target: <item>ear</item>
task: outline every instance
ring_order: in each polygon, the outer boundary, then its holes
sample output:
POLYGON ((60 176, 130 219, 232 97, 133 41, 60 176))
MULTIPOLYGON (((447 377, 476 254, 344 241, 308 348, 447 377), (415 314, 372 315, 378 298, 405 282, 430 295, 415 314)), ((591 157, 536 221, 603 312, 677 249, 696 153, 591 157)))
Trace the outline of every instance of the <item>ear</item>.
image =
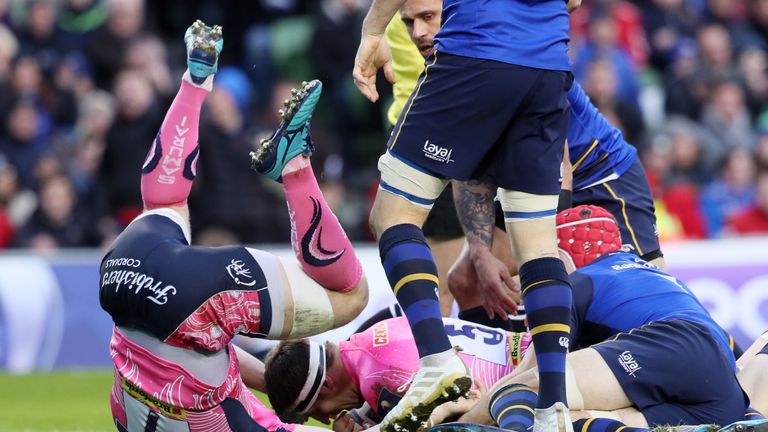
POLYGON ((334 378, 331 374, 327 374, 323 384, 323 387, 328 389, 332 391, 336 390, 336 382, 334 378))

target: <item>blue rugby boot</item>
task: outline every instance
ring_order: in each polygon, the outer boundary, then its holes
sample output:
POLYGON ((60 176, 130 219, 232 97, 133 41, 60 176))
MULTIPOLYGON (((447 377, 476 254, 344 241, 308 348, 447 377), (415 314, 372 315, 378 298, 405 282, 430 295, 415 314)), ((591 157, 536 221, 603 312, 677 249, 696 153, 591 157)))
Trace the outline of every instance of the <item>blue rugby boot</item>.
POLYGON ((186 30, 184 38, 187 52, 187 64, 193 82, 199 85, 203 83, 207 77, 213 74, 217 71, 219 56, 223 47, 223 39, 221 26, 216 25, 212 27, 205 25, 201 20, 197 20, 186 30))
POLYGON ((299 155, 310 156, 314 149, 314 145, 311 139, 309 130, 311 117, 322 91, 322 84, 318 79, 310 82, 303 82, 300 90, 292 89, 292 97, 284 101, 285 108, 279 111, 282 119, 278 128, 270 138, 261 140, 256 150, 250 153, 252 168, 257 172, 267 176, 278 182, 282 181, 281 175, 284 167, 290 160, 299 155))

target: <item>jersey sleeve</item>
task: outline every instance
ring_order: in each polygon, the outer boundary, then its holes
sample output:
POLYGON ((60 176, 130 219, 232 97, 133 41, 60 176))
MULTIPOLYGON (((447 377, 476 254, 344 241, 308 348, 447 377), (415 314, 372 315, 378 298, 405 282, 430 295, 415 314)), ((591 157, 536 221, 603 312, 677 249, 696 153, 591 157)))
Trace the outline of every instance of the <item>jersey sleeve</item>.
POLYGON ((575 272, 568 277, 572 287, 573 299, 570 324, 571 330, 570 336, 572 350, 580 345, 581 334, 586 317, 586 314, 592 299, 594 290, 593 282, 589 276, 575 272))

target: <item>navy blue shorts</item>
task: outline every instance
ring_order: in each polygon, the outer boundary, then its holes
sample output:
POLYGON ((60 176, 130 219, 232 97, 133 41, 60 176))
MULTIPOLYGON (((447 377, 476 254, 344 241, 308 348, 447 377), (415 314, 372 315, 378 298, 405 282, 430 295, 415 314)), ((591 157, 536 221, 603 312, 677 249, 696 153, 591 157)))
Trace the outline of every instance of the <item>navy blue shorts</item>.
POLYGON ((653 322, 627 333, 621 333, 612 339, 593 346, 606 362, 629 398, 644 415, 650 426, 686 424, 714 424, 725 425, 742 419, 749 403, 736 378, 732 362, 706 327, 690 321, 678 320, 653 322))
POLYGON ((619 178, 581 190, 572 192, 573 207, 585 204, 596 205, 604 208, 613 214, 619 225, 623 244, 631 246, 632 251, 647 261, 663 256, 660 249, 653 199, 644 169, 639 160, 635 160, 632 166, 623 174, 619 178))
POLYGON ((478 179, 506 189, 541 195, 557 195, 560 190, 560 172, 570 110, 567 93, 572 83, 570 72, 535 69, 494 61, 436 53, 425 61, 427 65, 396 124, 388 144, 389 151, 399 158, 434 176, 461 180, 478 179))

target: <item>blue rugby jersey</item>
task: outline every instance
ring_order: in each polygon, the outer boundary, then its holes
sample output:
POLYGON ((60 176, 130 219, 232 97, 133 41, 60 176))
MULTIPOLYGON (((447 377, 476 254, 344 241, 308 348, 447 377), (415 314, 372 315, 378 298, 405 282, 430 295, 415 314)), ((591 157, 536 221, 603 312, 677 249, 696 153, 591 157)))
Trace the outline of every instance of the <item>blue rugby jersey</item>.
POLYGON ((617 252, 602 257, 572 273, 569 278, 573 289, 573 303, 571 323, 571 344, 573 348, 591 346, 619 333, 628 331, 654 321, 681 319, 697 323, 709 329, 735 367, 735 358, 731 350, 728 336, 684 283, 633 254, 617 252))
POLYGON ((443 20, 442 28, 435 38, 437 51, 467 57, 491 60, 538 69, 570 71, 571 67, 567 53, 569 38, 569 15, 564 0, 444 0, 442 16, 443 20))
POLYGON ((571 114, 568 132, 569 157, 573 167, 573 190, 577 191, 619 177, 631 167, 637 156, 636 148, 626 142, 621 131, 609 123, 591 102, 578 82, 574 82, 568 94, 568 99, 571 106, 571 114))

